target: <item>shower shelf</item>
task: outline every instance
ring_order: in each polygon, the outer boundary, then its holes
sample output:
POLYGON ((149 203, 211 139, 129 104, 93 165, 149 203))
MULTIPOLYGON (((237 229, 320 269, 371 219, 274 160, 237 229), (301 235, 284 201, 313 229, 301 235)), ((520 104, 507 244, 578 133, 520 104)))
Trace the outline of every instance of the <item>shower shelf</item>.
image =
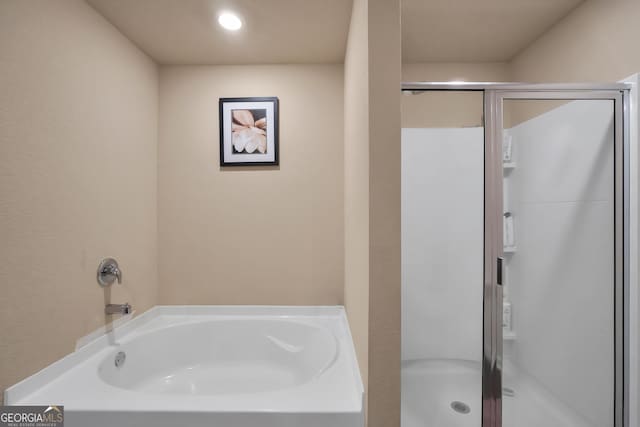
POLYGON ((506 170, 511 170, 516 168, 516 163, 514 162, 503 162, 503 168, 506 170))
POLYGON ((503 248, 503 252, 506 254, 512 254, 516 252, 517 252, 517 247, 513 246, 506 246, 503 248))
POLYGON ((503 330, 503 340, 507 340, 507 341, 516 339, 516 333, 512 331, 510 332, 504 332, 503 330))

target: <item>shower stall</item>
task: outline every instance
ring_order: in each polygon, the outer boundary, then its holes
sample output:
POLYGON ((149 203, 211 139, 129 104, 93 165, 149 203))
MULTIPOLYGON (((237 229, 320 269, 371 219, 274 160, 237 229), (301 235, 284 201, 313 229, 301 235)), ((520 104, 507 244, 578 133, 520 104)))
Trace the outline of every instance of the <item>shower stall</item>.
POLYGON ((403 83, 402 178, 402 427, 619 427, 628 426, 628 339, 628 312, 626 305, 628 288, 629 166, 629 86, 624 84, 590 85, 568 85, 403 83))

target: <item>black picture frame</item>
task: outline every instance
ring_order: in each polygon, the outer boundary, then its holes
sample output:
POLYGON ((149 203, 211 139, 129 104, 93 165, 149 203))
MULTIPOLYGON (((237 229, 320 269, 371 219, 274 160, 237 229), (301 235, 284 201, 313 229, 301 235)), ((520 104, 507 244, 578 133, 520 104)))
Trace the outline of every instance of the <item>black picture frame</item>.
POLYGON ((219 131, 220 167, 248 166, 279 166, 279 99, 275 97, 235 97, 233 98, 219 98, 219 131))

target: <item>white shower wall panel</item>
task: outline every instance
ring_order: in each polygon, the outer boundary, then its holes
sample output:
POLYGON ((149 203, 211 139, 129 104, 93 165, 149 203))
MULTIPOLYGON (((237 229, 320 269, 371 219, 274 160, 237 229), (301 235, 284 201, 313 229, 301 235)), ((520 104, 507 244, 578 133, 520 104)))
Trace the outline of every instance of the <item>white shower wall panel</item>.
POLYGON ((483 234, 483 173, 484 167, 483 128, 404 128, 402 135, 402 359, 453 359, 480 360, 482 349, 483 234))
POLYGON ((553 395, 596 426, 610 425, 613 418, 613 277, 614 273, 613 146, 613 110, 611 101, 591 101, 582 100, 568 103, 511 128, 517 167, 510 175, 507 198, 515 219, 517 252, 509 260, 508 284, 513 307, 513 326, 518 336, 513 345, 512 362, 521 370, 534 378, 553 395))

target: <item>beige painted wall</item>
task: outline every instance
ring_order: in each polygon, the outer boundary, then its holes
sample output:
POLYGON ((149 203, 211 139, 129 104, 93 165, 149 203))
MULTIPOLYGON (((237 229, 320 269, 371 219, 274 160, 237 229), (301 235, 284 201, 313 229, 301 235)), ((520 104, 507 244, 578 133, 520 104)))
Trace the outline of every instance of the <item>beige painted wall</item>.
POLYGON ((113 256, 118 259, 124 272, 124 284, 113 286, 111 300, 115 303, 130 302, 139 313, 155 304, 157 291, 156 232, 157 69, 153 63, 90 7, 80 0, 47 1, 0 1, 0 182, 0 341, 0 390, 6 388, 73 350, 77 339, 110 320, 104 316, 104 305, 110 298, 96 283, 96 268, 102 257, 113 256))
POLYGON ((402 64, 402 78, 404 82, 429 81, 441 81, 439 82, 452 81, 488 82, 497 81, 509 81, 510 77, 508 64, 503 62, 468 63, 462 62, 455 62, 453 63, 406 63, 402 64))
POLYGON ((398 91, 401 79, 400 34, 400 1, 370 0, 355 0, 353 8, 345 62, 345 134, 345 302, 367 395, 367 417, 369 426, 400 426, 400 102, 398 91))
POLYGON ((616 81, 640 71, 640 52, 638 48, 640 29, 638 22, 640 15, 640 2, 633 0, 604 1, 600 0, 587 0, 514 58, 510 63, 512 77, 519 81, 542 82, 599 82, 616 81))
POLYGON ((400 328, 401 308, 401 200, 401 107, 398 92, 401 82, 401 47, 400 0, 369 0, 369 86, 370 130, 370 259, 369 320, 370 324, 369 343, 369 402, 368 414, 370 427, 400 427, 400 374, 401 332, 400 328))
POLYGON ((368 47, 368 0, 354 0, 344 66, 344 239, 345 263, 344 288, 344 301, 355 346, 362 378, 366 389, 368 381, 369 329, 369 152, 369 82, 368 47))
MULTIPOLYGON (((640 71, 640 54, 637 48, 637 41, 640 37, 640 27, 637 22, 640 12, 640 2, 632 0, 607 1, 597 0, 587 0, 516 56, 509 64, 509 73, 515 81, 538 82, 613 82, 618 81, 640 71)), ((513 103, 510 107, 511 126, 541 114, 562 103, 538 102, 513 103)))
POLYGON ((161 67, 160 88, 158 170, 159 189, 158 206, 160 302, 164 304, 292 304, 315 305, 343 303, 343 100, 343 67, 339 65, 279 65, 271 66, 171 66, 161 67), (218 103, 219 97, 240 97, 245 96, 278 96, 280 101, 280 167, 230 167, 223 170, 219 167, 218 103))
MULTIPOLYGON (((425 92, 418 95, 405 94, 402 98, 402 128, 451 127, 471 127, 482 126, 483 120, 483 96, 481 92, 425 92)), ((495 82, 504 82, 509 81, 509 69, 506 63, 490 63, 406 63, 402 65, 403 82, 456 81, 495 82)))

